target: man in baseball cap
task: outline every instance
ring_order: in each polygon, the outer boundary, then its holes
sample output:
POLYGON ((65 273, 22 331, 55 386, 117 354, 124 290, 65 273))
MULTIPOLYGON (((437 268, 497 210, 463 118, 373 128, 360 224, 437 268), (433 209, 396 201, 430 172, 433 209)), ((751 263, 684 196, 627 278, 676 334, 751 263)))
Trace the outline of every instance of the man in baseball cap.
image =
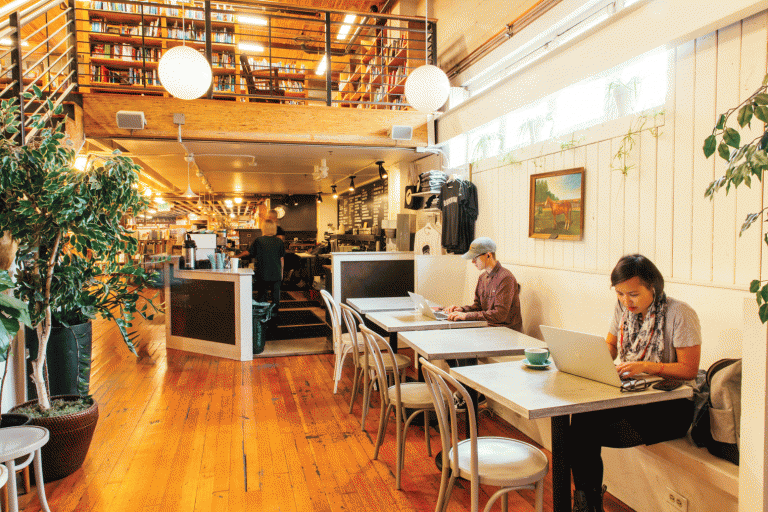
POLYGON ((489 326, 504 326, 522 332, 522 321, 518 287, 516 279, 510 271, 502 267, 496 258, 496 243, 488 237, 481 237, 474 240, 471 244, 468 251, 461 257, 471 260, 482 273, 478 280, 475 292, 475 299, 473 304, 464 306, 448 306, 442 310, 448 314, 448 320, 486 320, 489 326))

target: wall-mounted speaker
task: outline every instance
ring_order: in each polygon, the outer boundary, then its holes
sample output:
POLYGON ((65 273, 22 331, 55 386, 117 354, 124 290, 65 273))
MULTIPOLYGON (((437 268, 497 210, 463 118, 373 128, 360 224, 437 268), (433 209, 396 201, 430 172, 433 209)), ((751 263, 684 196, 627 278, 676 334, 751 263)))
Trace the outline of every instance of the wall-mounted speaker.
POLYGON ((116 114, 116 121, 118 128, 130 130, 140 130, 145 128, 146 123, 143 111, 118 111, 116 114))
POLYGON ((393 140, 411 140, 413 135, 413 128, 409 126, 405 126, 393 125, 390 131, 390 135, 393 140))

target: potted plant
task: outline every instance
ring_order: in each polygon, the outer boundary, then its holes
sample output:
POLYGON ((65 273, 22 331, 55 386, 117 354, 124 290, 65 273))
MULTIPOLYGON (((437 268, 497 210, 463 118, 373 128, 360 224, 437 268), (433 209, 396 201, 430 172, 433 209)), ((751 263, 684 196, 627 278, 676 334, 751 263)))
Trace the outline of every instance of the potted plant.
POLYGON ((605 103, 606 112, 610 112, 615 109, 619 117, 623 117, 632 113, 637 99, 640 80, 638 77, 632 77, 629 81, 624 82, 619 79, 610 82, 606 88, 605 103))
MULTIPOLYGON (((714 194, 724 187, 727 195, 731 187, 736 188, 743 183, 750 187, 752 179, 762 180, 763 172, 768 169, 768 132, 763 124, 764 133, 742 145, 741 135, 737 128, 728 125, 732 118, 736 113, 736 122, 741 129, 750 124, 754 117, 763 123, 768 123, 768 75, 765 75, 761 86, 741 103, 720 115, 711 135, 706 138, 703 148, 704 154, 708 158, 717 151, 718 155, 728 163, 725 174, 711 183, 704 194, 714 200, 714 194)), ((768 285, 757 279, 751 282, 750 291, 755 294, 759 309, 759 317, 764 324, 768 321, 768 285)), ((739 236, 756 221, 760 219, 768 207, 747 216, 739 232, 739 236)), ((764 241, 768 245, 768 234, 764 241)))
MULTIPOLYGON (((48 481, 66 476, 82 464, 98 417, 98 408, 91 398, 74 396, 74 407, 64 399, 52 404, 45 376, 47 357, 57 353, 47 348, 60 342, 49 338, 54 327, 69 328, 77 322, 88 322, 97 315, 115 322, 128 348, 135 354, 136 333, 130 331, 135 313, 151 320, 147 310, 156 306, 141 293, 149 284, 150 275, 139 265, 118 263, 121 251, 132 255, 137 250, 137 241, 121 222, 126 215, 136 215, 148 208, 148 202, 138 191, 139 166, 116 152, 105 158, 96 158, 84 172, 73 168, 75 153, 68 144, 62 122, 50 128, 52 114, 59 113, 50 100, 44 100, 39 89, 33 86, 34 96, 27 92, 28 98, 45 103, 43 113, 34 117, 32 130, 24 143, 18 143, 20 126, 19 108, 14 99, 0 103, 0 130, 6 135, 0 142, 0 228, 18 247, 15 259, 18 269, 14 286, 14 296, 26 303, 39 345, 36 356, 31 364, 37 399, 22 405, 32 413, 32 423, 44 425, 51 430, 51 440, 43 449, 44 473, 48 481), (62 417, 56 410, 59 406, 66 411, 62 417), (70 419, 76 423, 74 427, 67 424, 70 419), (34 418, 38 415, 51 418, 34 418)), ((53 365, 51 360, 47 366, 50 374, 53 365)))

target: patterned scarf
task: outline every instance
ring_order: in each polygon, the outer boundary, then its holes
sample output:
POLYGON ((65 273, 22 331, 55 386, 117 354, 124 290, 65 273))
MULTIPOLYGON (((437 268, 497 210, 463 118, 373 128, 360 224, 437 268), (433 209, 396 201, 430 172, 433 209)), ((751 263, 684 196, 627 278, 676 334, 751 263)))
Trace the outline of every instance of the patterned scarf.
POLYGON ((666 294, 662 293, 660 297, 655 300, 648 309, 642 322, 639 315, 625 310, 622 315, 619 329, 620 337, 618 341, 621 361, 644 361, 660 362, 663 352, 664 344, 663 335, 668 304, 666 294))

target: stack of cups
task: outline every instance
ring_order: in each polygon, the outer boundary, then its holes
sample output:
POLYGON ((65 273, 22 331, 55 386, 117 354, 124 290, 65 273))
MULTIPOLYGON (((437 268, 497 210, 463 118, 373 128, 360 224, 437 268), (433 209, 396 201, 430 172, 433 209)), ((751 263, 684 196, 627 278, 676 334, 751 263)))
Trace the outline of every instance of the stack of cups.
POLYGON ((238 270, 239 263, 239 259, 237 258, 231 258, 230 261, 230 270, 234 271, 238 270))
POLYGON ((222 253, 217 253, 216 256, 216 263, 217 261, 216 268, 219 269, 224 269, 225 259, 225 255, 222 253))

